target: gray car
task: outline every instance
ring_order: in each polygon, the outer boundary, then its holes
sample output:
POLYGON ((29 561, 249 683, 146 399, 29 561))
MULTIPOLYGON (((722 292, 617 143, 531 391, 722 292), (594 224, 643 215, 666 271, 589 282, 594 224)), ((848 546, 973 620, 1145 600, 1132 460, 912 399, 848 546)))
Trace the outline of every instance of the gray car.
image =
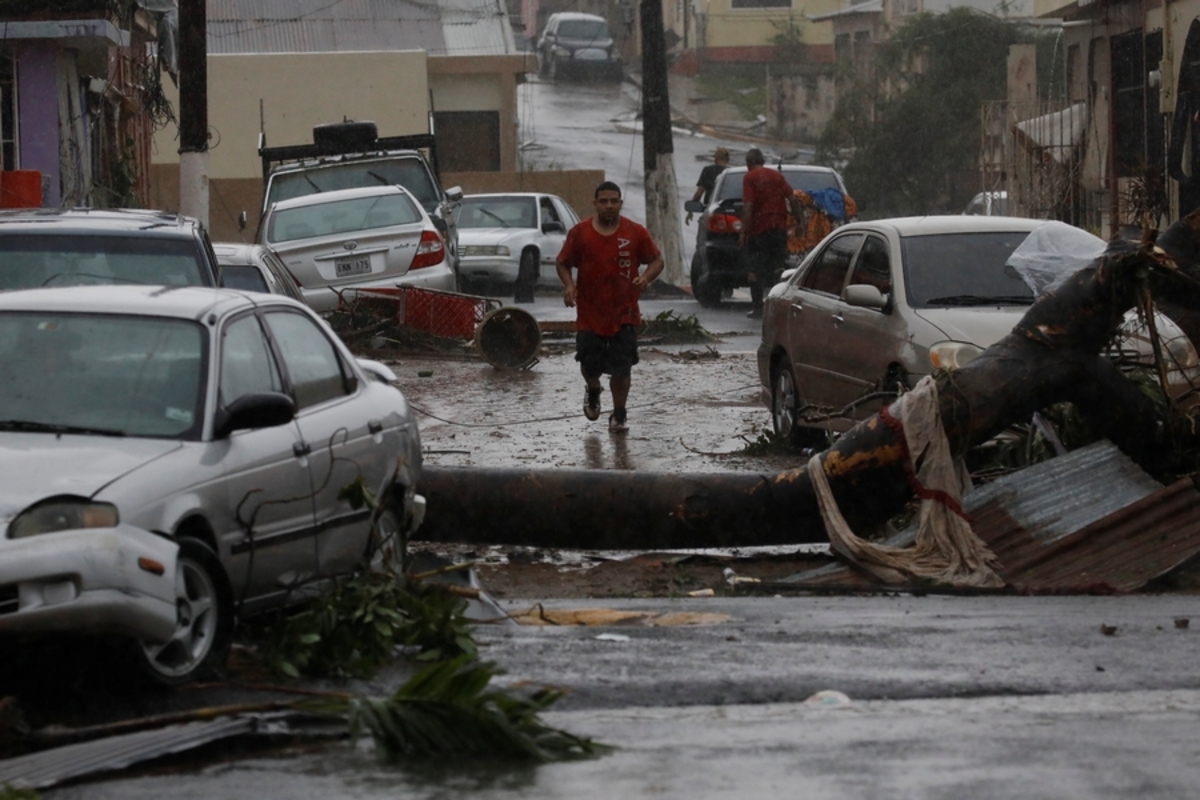
MULTIPOLYGON (((957 369, 1009 333, 1035 299, 1033 290, 1007 262, 1015 249, 1044 221, 1010 217, 950 215, 850 223, 829 234, 794 273, 773 288, 764 303, 763 333, 757 360, 763 403, 770 409, 775 432, 798 441, 822 441, 826 430, 841 431, 878 410, 886 399, 858 404, 848 417, 805 425, 801 410, 838 411, 870 394, 908 388, 938 368, 957 369)), ((1195 347, 1177 325, 1159 313, 1154 321, 1172 369, 1167 378, 1176 394, 1188 392, 1200 366, 1195 347)), ((1119 347, 1128 358, 1145 364, 1152 354, 1151 340, 1133 313, 1126 318, 1119 347)))
POLYGON ((262 245, 239 243, 214 243, 213 247, 220 265, 220 286, 227 288, 248 291, 279 294, 303 302, 304 298, 299 286, 275 253, 262 245))
POLYGON ((135 655, 153 680, 180 682, 219 662, 228 649, 234 618, 294 602, 322 578, 354 570, 372 553, 372 513, 339 496, 343 489, 358 482, 382 499, 376 530, 384 537, 415 528, 424 517, 424 499, 415 492, 421 469, 420 435, 406 400, 385 366, 355 359, 321 319, 302 304, 276 295, 193 288, 93 286, 0 293, 0 509, 0 634, 52 631, 114 634, 135 640, 135 655))

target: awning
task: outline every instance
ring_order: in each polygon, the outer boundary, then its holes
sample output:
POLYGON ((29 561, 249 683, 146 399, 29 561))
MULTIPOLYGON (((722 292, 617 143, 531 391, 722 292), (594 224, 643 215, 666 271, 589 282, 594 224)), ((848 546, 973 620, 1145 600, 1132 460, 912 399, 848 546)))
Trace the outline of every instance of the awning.
POLYGON ((1014 127, 1014 132, 1022 143, 1030 149, 1037 148, 1045 150, 1056 162, 1065 163, 1073 157, 1075 148, 1082 140, 1088 121, 1088 104, 1080 102, 1062 110, 1016 123, 1014 127))

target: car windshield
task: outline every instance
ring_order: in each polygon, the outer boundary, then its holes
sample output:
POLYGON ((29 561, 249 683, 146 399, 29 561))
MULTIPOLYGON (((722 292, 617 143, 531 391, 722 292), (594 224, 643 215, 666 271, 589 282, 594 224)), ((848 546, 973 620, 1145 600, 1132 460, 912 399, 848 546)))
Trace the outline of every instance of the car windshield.
POLYGON ((0 290, 56 286, 102 284, 206 285, 197 244, 189 239, 171 239, 162 237, 84 234, 78 235, 57 235, 48 231, 35 234, 9 234, 0 236, 0 290))
POLYGON ((418 158, 409 156, 385 160, 360 161, 334 164, 295 172, 281 172, 271 177, 267 204, 323 192, 380 185, 399 185, 408 190, 428 212, 436 210, 441 199, 425 166, 418 158))
MULTIPOLYGON (((842 190, 834 173, 823 170, 790 170, 784 169, 783 174, 792 188, 810 192, 826 189, 842 190)), ((744 171, 737 173, 728 173, 718 189, 716 200, 720 201, 729 200, 741 200, 742 196, 744 171)))
POLYGON ((457 223, 459 229, 484 228, 537 228, 537 210, 534 198, 474 198, 468 197, 463 199, 457 223))
POLYGON ((276 243, 404 225, 419 224, 423 220, 419 211, 404 193, 359 197, 278 210, 271 215, 267 233, 267 241, 276 243))
POLYGON ((1014 250, 1028 237, 1029 231, 976 232, 903 237, 901 241, 906 291, 909 305, 915 308, 928 307, 1002 305, 1030 305, 1034 299, 1033 292, 1016 271, 1005 263, 1014 250))
POLYGON ((601 40, 609 38, 606 22, 602 20, 564 20, 558 25, 557 33, 559 37, 584 40, 601 40))
POLYGON ((200 324, 186 320, 95 314, 0 312, 0 429, 198 440, 202 429, 206 334, 200 324))

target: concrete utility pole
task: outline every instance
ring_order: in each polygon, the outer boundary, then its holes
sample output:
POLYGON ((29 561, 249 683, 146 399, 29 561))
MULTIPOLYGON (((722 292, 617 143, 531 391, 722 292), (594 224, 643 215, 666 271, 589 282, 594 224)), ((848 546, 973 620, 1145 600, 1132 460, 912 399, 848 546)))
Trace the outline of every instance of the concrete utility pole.
POLYGON ((642 78, 643 142, 647 228, 663 253, 665 264, 663 278, 668 283, 681 286, 684 282, 679 197, 673 160, 673 147, 667 77, 666 51, 661 0, 642 0, 640 10, 642 49, 642 78))
POLYGON ((179 65, 180 195, 180 213, 197 218, 208 228, 209 220, 207 87, 206 0, 179 0, 179 65))

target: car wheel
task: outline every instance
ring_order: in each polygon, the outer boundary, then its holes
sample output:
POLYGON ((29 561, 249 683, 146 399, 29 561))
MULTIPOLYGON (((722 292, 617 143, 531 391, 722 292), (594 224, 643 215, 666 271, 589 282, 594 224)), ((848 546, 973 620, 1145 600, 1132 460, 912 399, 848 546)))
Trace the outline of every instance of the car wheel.
POLYGON ((773 428, 776 435, 787 438, 791 440, 795 434, 798 411, 798 399, 795 376, 791 366, 785 364, 778 367, 775 372, 772 383, 772 416, 773 428))
POLYGON ((376 522, 376 527, 370 540, 369 568, 371 572, 399 575, 403 569, 403 538, 402 515, 393 503, 389 503, 387 507, 381 512, 376 522))
POLYGON ((519 303, 524 302, 535 302, 534 292, 539 278, 539 255, 537 250, 533 248, 526 248, 521 255, 514 294, 514 301, 519 303))
POLYGON ((164 643, 137 643, 142 669, 153 681, 165 685, 180 684, 220 666, 228 654, 233 628, 232 591, 227 577, 215 553, 205 544, 195 539, 185 538, 180 540, 177 562, 176 589, 177 623, 170 639, 164 643))
POLYGON ((559 58, 551 54, 549 58, 548 77, 553 81, 558 81, 562 70, 559 58))
POLYGON ((711 308, 719 305, 722 297, 722 287, 716 285, 708 274, 701 254, 697 252, 693 257, 691 267, 691 283, 693 295, 703 308, 711 308))

